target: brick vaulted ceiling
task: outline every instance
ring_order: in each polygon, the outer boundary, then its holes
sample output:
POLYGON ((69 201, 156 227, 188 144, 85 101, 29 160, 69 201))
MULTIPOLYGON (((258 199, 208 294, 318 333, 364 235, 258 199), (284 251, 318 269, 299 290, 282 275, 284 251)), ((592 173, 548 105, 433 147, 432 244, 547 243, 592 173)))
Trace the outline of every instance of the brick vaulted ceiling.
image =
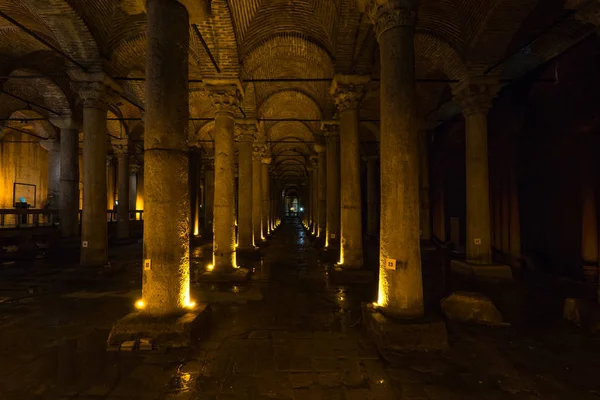
MULTIPOLYGON (((361 138, 374 143, 378 138, 378 100, 379 50, 372 28, 366 16, 360 13, 356 0, 212 0, 210 18, 194 21, 206 45, 202 43, 194 28, 190 27, 190 79, 198 80, 190 83, 190 112, 192 118, 209 118, 214 114, 201 80, 207 78, 239 78, 244 82, 245 96, 238 118, 325 120, 336 118, 327 80, 337 73, 368 74, 374 78, 361 108, 361 138), (258 79, 282 79, 287 81, 253 82, 258 79), (314 79, 290 82, 288 78, 314 79), (211 60, 212 55, 220 73, 211 60)), ((0 0, 0 11, 28 29, 31 33, 0 17, 0 70, 2 90, 48 108, 30 107, 20 100, 1 93, 0 110, 2 124, 31 130, 42 136, 57 134, 47 122, 24 123, 4 119, 32 117, 47 118, 66 113, 80 114, 77 94, 66 73, 68 68, 77 68, 73 62, 33 37, 32 33, 85 67, 101 67, 115 78, 144 78, 147 22, 142 0, 0 0), (15 79, 19 76, 36 76, 28 79, 15 79)), ((452 108, 449 94, 450 80, 459 80, 469 75, 499 74, 504 78, 517 78, 555 56, 594 31, 595 27, 583 15, 596 0, 569 0, 566 5, 563 0, 419 0, 419 19, 415 41, 418 83, 419 111, 423 118, 440 119, 452 108)), ((277 171, 293 181, 305 179, 308 160, 314 154, 313 143, 322 141, 319 123, 310 121, 263 121, 259 130, 269 142, 277 171)), ((141 108, 144 103, 144 82, 120 79, 125 91, 125 100, 110 110, 109 117, 128 119, 108 122, 108 134, 118 138, 140 129, 141 108)), ((211 123, 205 120, 190 121, 190 142, 210 151, 211 123)))

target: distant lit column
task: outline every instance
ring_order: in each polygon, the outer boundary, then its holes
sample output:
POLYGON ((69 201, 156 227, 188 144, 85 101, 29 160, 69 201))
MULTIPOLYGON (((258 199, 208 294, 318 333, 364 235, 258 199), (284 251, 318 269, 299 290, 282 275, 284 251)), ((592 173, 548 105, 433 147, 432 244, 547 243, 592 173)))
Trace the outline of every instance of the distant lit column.
POLYGON ((238 250, 248 250, 253 249, 253 162, 253 145, 256 135, 256 121, 243 121, 236 125, 236 136, 238 144, 238 246, 238 250))
POLYGON ((339 123, 336 121, 331 121, 322 124, 322 129, 326 142, 326 160, 327 164, 326 169, 327 180, 326 191, 326 206, 327 212, 326 223, 325 246, 334 249, 339 249, 340 237, 340 203, 340 150, 339 123))
POLYGON ((271 162, 271 158, 265 155, 262 159, 261 173, 262 193, 262 199, 263 205, 261 211, 262 216, 262 220, 263 236, 266 238, 270 233, 269 225, 270 195, 270 186, 269 165, 271 162))
POLYGON ((214 203, 214 158, 211 156, 203 160, 204 176, 204 214, 205 218, 204 225, 204 238, 212 241, 213 235, 214 209, 213 205, 214 203))
POLYGON ((113 210, 115 206, 115 196, 116 192, 115 187, 115 172, 113 160, 114 160, 114 156, 111 154, 107 154, 106 159, 106 164, 107 186, 107 210, 113 210))
POLYGON ((315 144, 315 150, 318 154, 318 220, 317 237, 324 238, 326 231, 326 215, 327 211, 326 202, 326 182, 327 177, 326 172, 326 148, 320 144, 315 144))
POLYGON ((118 199, 117 212, 118 216, 117 223, 117 239, 125 239, 129 238, 129 191, 130 189, 129 185, 130 181, 129 176, 129 148, 128 144, 125 140, 123 143, 115 144, 113 147, 117 157, 118 169, 118 199))
MULTIPOLYGON (((141 166, 139 162, 135 157, 136 156, 131 156, 129 162, 129 211, 135 211, 137 202, 137 195, 139 183, 138 177, 141 166)), ((134 214, 133 216, 134 220, 136 217, 134 214)))
MULTIPOLYGON (((138 211, 144 211, 145 198, 144 187, 144 177, 143 164, 140 164, 138 174, 137 172, 136 189, 136 196, 135 209, 138 211)), ((136 219, 143 219, 143 214, 136 214, 136 219)))
POLYGON ((367 168, 367 234, 374 237, 379 235, 379 220, 378 209, 380 196, 379 193, 379 187, 378 183, 379 179, 379 169, 378 167, 379 155, 373 155, 365 157, 367 168))
POLYGON ((40 140, 40 146, 48 152, 48 183, 47 204, 47 208, 54 210, 59 208, 60 182, 61 165, 60 160, 61 155, 60 152, 61 148, 59 140, 51 138, 47 140, 40 140))
POLYGON ((243 95, 240 81, 223 82, 219 80, 214 82, 208 82, 209 95, 215 109, 214 143, 215 157, 215 182, 213 240, 213 248, 214 272, 219 273, 229 273, 236 267, 235 206, 235 168, 234 135, 235 125, 234 116, 240 105, 243 95))
POLYGON ((371 78, 367 76, 345 75, 336 75, 331 88, 331 93, 340 115, 340 142, 341 164, 341 237, 340 263, 343 268, 358 269, 364 265, 363 255, 362 228, 360 174, 360 154, 358 109, 366 90, 365 86, 371 78))
POLYGON ((466 165, 466 204, 467 208, 466 223, 466 258, 468 262, 482 265, 491 264, 492 260, 491 243, 491 227, 489 181, 487 126, 487 116, 493 100, 499 88, 498 81, 496 77, 474 77, 463 81, 455 86, 453 90, 455 101, 461 106, 465 119, 466 165))
POLYGON ((263 239, 262 224, 262 160, 264 152, 263 146, 255 144, 253 148, 253 156, 252 179, 253 186, 252 195, 252 209, 253 231, 254 244, 257 245, 263 239))
POLYGON ((420 163, 420 171, 419 175, 420 181, 420 218, 421 240, 428 242, 431 241, 432 235, 431 207, 430 194, 429 171, 429 132, 423 127, 418 131, 419 139, 420 163))
POLYGON ((380 141, 381 171, 381 205, 379 303, 382 312, 393 316, 409 318, 422 316, 424 311, 420 248, 419 209, 419 167, 417 127, 417 102, 415 90, 415 63, 414 40, 417 6, 417 0, 369 0, 367 11, 375 26, 375 32, 379 42, 381 71, 380 92, 381 129, 380 141))
POLYGON ((200 179, 202 158, 201 160, 200 148, 194 147, 190 147, 189 154, 189 185, 190 193, 189 191, 190 202, 191 232, 193 236, 198 236, 200 233, 200 220, 199 216, 200 212, 200 179))
POLYGON ((60 210, 59 214, 60 220, 60 230, 62 238, 72 238, 79 235, 79 224, 78 220, 79 200, 79 128, 75 122, 70 118, 51 120, 51 122, 56 126, 60 128, 60 189, 59 200, 60 210))
POLYGON ((311 191, 313 216, 312 229, 312 235, 318 235, 319 215, 319 202, 318 198, 319 184, 319 176, 318 167, 319 161, 318 157, 311 157, 312 173, 313 178, 312 183, 311 191))
POLYGON ((90 267, 98 267, 106 265, 108 261, 107 208, 106 154, 107 148, 107 111, 110 103, 116 101, 118 94, 122 90, 109 76, 102 72, 86 73, 79 70, 72 70, 68 72, 72 79, 80 85, 80 96, 83 101, 83 135, 84 139, 83 154, 83 205, 81 229, 81 246, 80 261, 82 265, 90 267))

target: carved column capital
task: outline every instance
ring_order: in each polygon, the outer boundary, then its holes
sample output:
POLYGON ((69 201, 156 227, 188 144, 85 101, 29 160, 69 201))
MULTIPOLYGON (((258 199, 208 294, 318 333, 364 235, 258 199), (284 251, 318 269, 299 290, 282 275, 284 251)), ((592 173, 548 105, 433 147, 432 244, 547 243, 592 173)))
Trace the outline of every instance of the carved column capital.
POLYGON ((120 140, 113 143, 113 147, 114 153, 118 156, 123 156, 128 154, 129 152, 129 146, 127 141, 123 140, 120 140))
POLYGON ((235 139, 239 142, 249 142, 253 143, 256 139, 257 134, 257 130, 256 121, 248 120, 242 120, 240 121, 236 121, 235 129, 234 134, 235 139))
POLYGON ((224 80, 207 80, 206 82, 209 93, 209 98, 214 107, 216 112, 226 112, 234 115, 241 105, 243 97, 243 89, 240 81, 224 80))
POLYGON ((45 150, 49 152, 60 152, 60 143, 58 139, 49 139, 45 140, 40 140, 39 145, 45 150))
POLYGON ((264 145, 255 143, 253 146, 253 160, 256 161, 261 161, 264 156, 266 151, 266 147, 264 145))
POLYGON ((358 108, 366 92, 366 85, 370 80, 370 76, 360 75, 343 75, 339 74, 335 76, 330 89, 330 93, 332 96, 335 104, 339 111, 343 111, 347 109, 354 109, 358 108))
POLYGON ((339 121, 323 121, 321 125, 321 129, 327 143, 339 140, 339 121))
POLYGON ((417 0, 359 0, 363 9, 368 15, 371 21, 374 25, 376 35, 378 39, 387 30, 397 27, 415 27, 417 20, 417 0))
POLYGON ((137 158, 133 157, 131 157, 129 161, 129 171, 130 175, 134 175, 138 173, 142 170, 142 165, 137 158))
POLYGON ((84 108, 95 108, 103 110, 108 110, 110 106, 116 103, 120 100, 123 89, 112 78, 102 71, 96 72, 83 72, 80 70, 70 70, 69 75, 74 82, 76 82, 78 92, 84 108))
POLYGON ((264 156, 261 160, 261 161, 263 164, 267 164, 267 165, 271 163, 273 158, 264 156))
POLYGON ((499 80, 495 77, 472 77, 464 80, 454 86, 452 90, 455 102, 459 104, 465 116, 476 114, 487 114, 491 107, 492 103, 500 88, 499 80))
POLYGON ((214 170, 214 158, 213 156, 209 156, 207 157, 203 157, 201 162, 202 168, 204 171, 209 170, 214 170))

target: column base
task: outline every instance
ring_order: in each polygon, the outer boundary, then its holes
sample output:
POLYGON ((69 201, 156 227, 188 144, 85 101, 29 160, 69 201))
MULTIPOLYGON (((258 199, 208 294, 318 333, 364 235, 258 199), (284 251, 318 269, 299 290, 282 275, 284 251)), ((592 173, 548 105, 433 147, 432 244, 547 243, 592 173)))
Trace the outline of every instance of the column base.
POLYGON ((249 280, 250 276, 250 270, 246 268, 235 268, 228 271, 219 272, 214 270, 210 271, 205 271, 198 276, 198 282, 200 283, 204 282, 217 283, 231 283, 244 282, 249 280))
POLYGON ((447 333, 444 321, 439 317, 413 319, 407 320, 392 318, 385 315, 363 302, 362 309, 362 314, 364 325, 368 335, 371 336, 379 350, 406 351, 428 351, 443 350, 448 348, 447 333))
POLYGON ((374 279, 374 275, 372 271, 363 269, 356 269, 344 268, 337 264, 332 266, 328 270, 328 274, 330 283, 339 284, 366 284, 371 283, 374 279))
POLYGON ((206 304, 199 304, 193 309, 182 314, 162 316, 154 316, 139 312, 130 313, 115 323, 108 337, 108 347, 116 350, 125 342, 134 342, 127 346, 128 350, 138 349, 143 350, 184 347, 189 347, 195 339, 200 338, 208 328, 211 316, 211 307, 206 304))
POLYGON ((490 280, 513 280, 512 268, 508 265, 484 265, 474 264, 461 260, 451 260, 451 271, 456 274, 470 277, 475 279, 490 280))

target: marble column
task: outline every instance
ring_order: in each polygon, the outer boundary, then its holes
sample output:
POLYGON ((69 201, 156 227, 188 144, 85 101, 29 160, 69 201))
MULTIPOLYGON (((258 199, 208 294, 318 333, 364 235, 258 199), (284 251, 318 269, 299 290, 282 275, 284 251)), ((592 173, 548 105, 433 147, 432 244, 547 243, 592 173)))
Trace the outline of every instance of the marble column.
POLYGON ((214 201, 214 161, 214 157, 210 157, 203 161, 204 175, 204 183, 205 187, 204 194, 204 215, 205 219, 204 224, 204 238, 208 240, 213 240, 214 206, 213 208, 214 201))
POLYGON ((370 236, 375 237, 379 236, 379 221, 378 208, 380 197, 378 179, 379 181, 378 155, 365 156, 367 172, 367 234, 370 236))
POLYGON ((80 87, 80 96, 83 102, 83 134, 84 138, 83 155, 83 205, 81 227, 81 246, 80 261, 81 265, 91 267, 101 267, 108 263, 107 210, 106 154, 107 150, 107 111, 110 103, 119 99, 118 95, 122 90, 109 76, 102 72, 94 72, 88 73, 78 70, 70 70, 71 77, 80 87))
POLYGON ((190 229, 192 236, 199 236, 200 232, 200 206, 199 208, 200 200, 200 183, 201 165, 202 163, 200 149, 195 147, 190 147, 189 154, 189 166, 190 210, 191 227, 190 229))
POLYGON ((40 141, 40 146, 48 152, 48 178, 47 209, 54 210, 59 209, 59 204, 61 164, 60 157, 61 159, 61 144, 57 138, 53 138, 40 141))
POLYGON ((270 187, 269 164, 272 162, 270 157, 263 156, 262 160, 261 171, 262 197, 262 203, 263 203, 261 211, 262 219, 263 237, 267 238, 270 233, 269 225, 270 221, 270 217, 269 213, 270 207, 270 187))
POLYGON ((255 144, 253 148, 252 184, 253 188, 252 193, 252 208, 253 234, 254 244, 256 245, 264 239, 262 229, 262 161, 264 150, 263 146, 255 144))
POLYGON ((60 230, 62 238, 73 238, 79 235, 79 224, 78 220, 79 202, 79 129, 76 123, 70 118, 65 118, 50 121, 56 126, 60 128, 60 161, 59 204, 60 230))
POLYGON ((115 187, 115 171, 113 162, 114 158, 112 154, 107 154, 106 159, 106 164, 107 186, 107 210, 113 210, 115 207, 115 196, 116 192, 115 187))
POLYGON ((461 107, 465 117, 466 167, 466 205, 467 209, 466 222, 466 260, 471 263, 483 265, 492 264, 490 206, 487 127, 487 114, 492 105, 492 101, 499 88, 497 78, 493 77, 475 77, 465 80, 453 88, 454 99, 461 107))
POLYGON ((326 142, 326 173, 327 177, 326 194, 326 223, 325 246, 332 249, 339 249, 340 237, 340 209, 341 205, 340 180, 339 122, 331 121, 322 124, 322 129, 326 142))
POLYGON ((313 215, 312 234, 316 236, 318 235, 319 217, 319 199, 318 195, 319 187, 319 170, 318 168, 319 160, 318 156, 314 157, 311 157, 312 173, 313 177, 311 190, 313 215))
POLYGON ((419 189, 419 174, 417 105, 415 89, 415 66, 414 37, 417 3, 413 0, 400 1, 394 0, 385 1, 373 0, 368 3, 368 12, 375 25, 375 31, 380 47, 381 78, 380 87, 381 132, 380 141, 381 173, 381 198, 380 269, 378 303, 382 313, 403 318, 421 317, 424 311, 420 248, 419 189))
POLYGON ((327 210, 326 205, 326 189, 327 185, 326 162, 326 148, 320 144, 315 144, 315 150, 318 154, 318 191, 317 195, 318 207, 318 216, 317 237, 324 239, 326 232, 326 214, 327 210))
POLYGON ((421 241, 430 242, 432 238, 431 202, 430 197, 429 166, 429 157, 430 135, 429 131, 423 127, 418 133, 419 137, 419 144, 420 166, 419 174, 420 192, 419 198, 420 200, 420 219, 421 241))
POLYGON ((128 239, 130 235, 129 218, 129 189, 129 148, 128 144, 125 140, 124 142, 113 145, 117 160, 117 165, 118 171, 117 175, 118 191, 117 218, 117 239, 128 239))
POLYGON ((146 313, 161 315, 178 313, 190 304, 189 284, 189 241, 190 215, 188 188, 189 181, 188 148, 189 105, 188 86, 189 16, 185 7, 177 1, 147 0, 147 31, 146 86, 144 149, 145 200, 146 210, 144 214, 143 253, 144 264, 142 293, 146 313))
POLYGON ((235 208, 235 176, 234 130, 235 126, 234 116, 241 102, 243 94, 240 81, 225 82, 220 81, 208 83, 210 98, 215 109, 214 146, 215 157, 214 218, 213 230, 214 234, 213 245, 213 266, 215 273, 224 274, 232 272, 236 265, 235 208))
POLYGON ((236 126, 236 137, 238 144, 238 162, 239 166, 238 173, 238 250, 250 250, 254 249, 253 234, 253 143, 255 139, 256 131, 256 121, 244 121, 236 126))
POLYGON ((340 121, 341 185, 341 238, 340 261, 341 267, 349 269, 360 269, 363 265, 362 221, 361 208, 362 204, 360 182, 360 151, 358 109, 366 90, 365 86, 371 78, 367 76, 343 75, 336 75, 330 91, 339 111, 340 121))
MULTIPOLYGON (((138 177, 141 166, 133 154, 129 160, 129 210, 134 212, 137 208, 137 193, 139 184, 138 183, 138 177)), ((136 217, 135 215, 131 216, 135 219, 136 217)))

